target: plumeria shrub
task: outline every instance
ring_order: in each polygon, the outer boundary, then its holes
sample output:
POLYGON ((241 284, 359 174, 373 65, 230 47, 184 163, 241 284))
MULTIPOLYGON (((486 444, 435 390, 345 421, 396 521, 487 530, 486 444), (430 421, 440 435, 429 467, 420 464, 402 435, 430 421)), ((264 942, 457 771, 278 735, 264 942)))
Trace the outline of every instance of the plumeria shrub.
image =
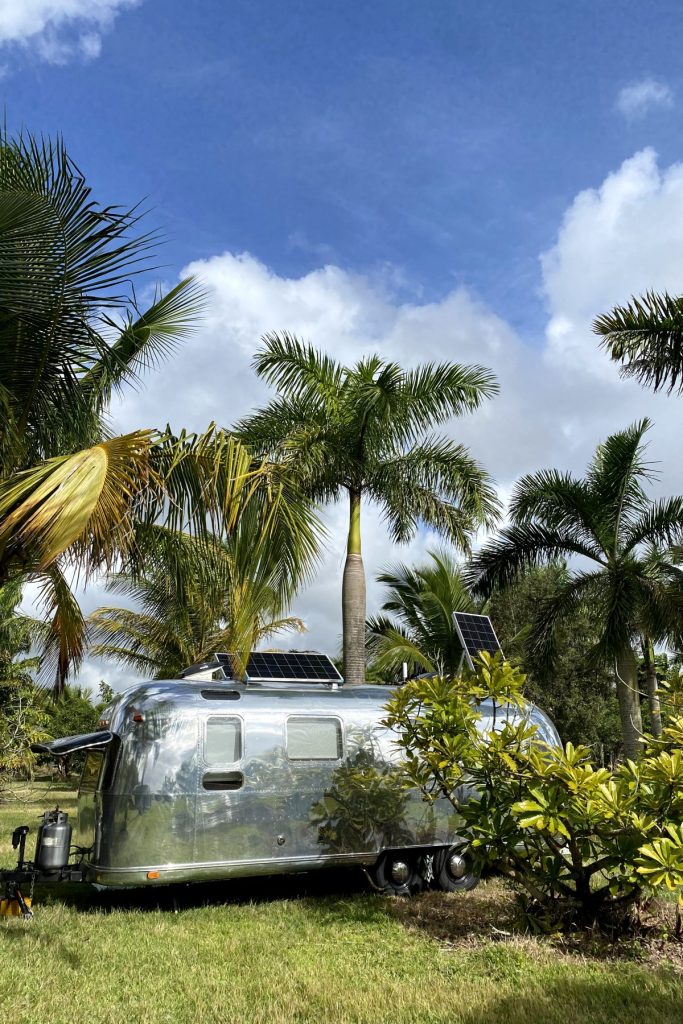
POLYGON ((672 714, 659 741, 645 736, 639 761, 627 761, 614 771, 595 765, 587 748, 570 744, 551 746, 542 741, 536 726, 530 723, 523 691, 525 675, 498 655, 481 654, 475 671, 454 679, 418 679, 400 688, 389 703, 386 723, 398 733, 404 751, 407 782, 420 788, 428 800, 444 794, 462 816, 461 833, 481 869, 493 866, 509 878, 523 895, 528 914, 536 924, 553 928, 595 924, 620 930, 634 923, 644 902, 660 889, 683 894, 683 714, 672 714))

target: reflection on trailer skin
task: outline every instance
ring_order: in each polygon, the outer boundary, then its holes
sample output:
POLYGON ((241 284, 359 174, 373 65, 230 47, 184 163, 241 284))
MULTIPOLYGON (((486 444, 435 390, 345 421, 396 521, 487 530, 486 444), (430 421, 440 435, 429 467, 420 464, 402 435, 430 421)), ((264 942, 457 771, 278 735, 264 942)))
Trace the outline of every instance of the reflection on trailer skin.
MULTIPOLYGON (((186 881, 301 870, 352 863, 373 865, 383 850, 448 847, 458 840, 458 818, 450 802, 441 797, 431 805, 401 785, 394 767, 399 756, 392 734, 380 723, 393 688, 376 686, 335 687, 193 682, 178 680, 139 686, 120 696, 104 715, 113 738, 103 747, 88 753, 79 792, 77 828, 74 843, 91 848, 85 877, 102 885, 138 885, 161 881, 186 881)), ((539 709, 531 707, 527 715, 539 726, 542 740, 558 741, 552 724, 539 709)), ((482 728, 490 727, 493 709, 484 709, 482 728)), ((497 710, 496 722, 519 712, 497 710)))

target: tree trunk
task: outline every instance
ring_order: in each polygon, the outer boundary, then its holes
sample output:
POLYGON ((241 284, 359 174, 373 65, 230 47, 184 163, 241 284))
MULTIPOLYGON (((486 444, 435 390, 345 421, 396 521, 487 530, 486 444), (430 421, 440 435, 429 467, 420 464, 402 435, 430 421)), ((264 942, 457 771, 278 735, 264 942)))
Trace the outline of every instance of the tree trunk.
POLYGON ((623 743, 626 756, 631 759, 636 760, 640 754, 641 746, 639 740, 643 732, 637 677, 637 664, 635 654, 630 646, 622 651, 616 660, 616 681, 623 743))
POLYGON ((365 683, 365 633, 366 611, 366 589, 364 568, 361 553, 361 532, 360 525, 361 495, 360 491, 350 490, 350 514, 346 561, 344 569, 342 593, 344 678, 346 683, 365 683))
POLYGON ((654 649, 652 643, 644 636, 643 641, 643 650, 651 728, 652 735, 656 738, 662 737, 661 707, 658 692, 658 682, 654 657, 654 649))

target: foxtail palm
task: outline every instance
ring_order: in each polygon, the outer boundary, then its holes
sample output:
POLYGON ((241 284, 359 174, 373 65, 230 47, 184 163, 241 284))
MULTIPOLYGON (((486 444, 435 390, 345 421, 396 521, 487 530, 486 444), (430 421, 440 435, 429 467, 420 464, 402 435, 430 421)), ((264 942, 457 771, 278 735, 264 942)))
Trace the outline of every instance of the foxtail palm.
POLYGON ((593 330, 603 338, 603 346, 614 361, 620 363, 622 376, 632 377, 656 391, 666 387, 668 391, 683 392, 683 298, 651 292, 639 298, 632 298, 630 302, 596 318, 593 330))
POLYGON ((601 624, 601 636, 593 651, 593 657, 614 667, 624 748, 628 757, 637 757, 642 730, 635 647, 642 642, 677 642, 683 631, 683 574, 666 553, 683 535, 683 498, 675 497, 653 501, 648 498, 643 485, 653 476, 644 458, 644 436, 650 424, 647 419, 611 436, 599 446, 583 479, 551 469, 523 477, 517 484, 510 506, 510 524, 474 557, 468 579, 485 596, 497 585, 505 586, 528 567, 568 558, 572 567, 559 581, 556 593, 542 603, 534 626, 536 651, 552 662, 555 627, 563 617, 585 602, 596 610, 601 624))
POLYGON ((365 578, 361 552, 361 510, 364 499, 378 504, 395 542, 409 541, 422 522, 467 550, 472 532, 482 524, 491 524, 498 512, 497 498, 487 475, 461 444, 427 433, 435 425, 474 409, 498 390, 493 375, 485 368, 448 363, 423 365, 409 371, 374 354, 348 367, 286 333, 267 335, 254 363, 257 374, 278 391, 275 401, 238 424, 239 435, 262 455, 295 456, 301 486, 317 503, 348 497, 349 523, 342 592, 344 674, 348 682, 363 682, 366 608, 365 578))
POLYGON ((375 669, 398 675, 405 662, 409 672, 435 672, 445 676, 455 676, 462 666, 463 650, 454 622, 454 613, 480 611, 463 579, 460 567, 448 552, 433 552, 429 553, 431 562, 414 568, 401 564, 378 573, 377 580, 388 588, 388 594, 382 605, 383 615, 369 619, 367 625, 367 647, 375 669))

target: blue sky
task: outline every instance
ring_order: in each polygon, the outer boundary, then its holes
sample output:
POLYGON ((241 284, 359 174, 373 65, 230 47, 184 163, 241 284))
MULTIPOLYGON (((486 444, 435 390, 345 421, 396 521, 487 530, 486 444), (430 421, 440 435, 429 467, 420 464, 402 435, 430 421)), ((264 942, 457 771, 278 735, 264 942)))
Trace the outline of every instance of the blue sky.
MULTIPOLYGON (((654 491, 683 494, 683 463, 680 457, 681 399, 653 396, 621 378, 597 346, 590 324, 595 315, 649 288, 683 292, 683 19, 678 2, 649 2, 445 2, 214 0, 0 0, 0 78, 9 128, 61 133, 102 203, 132 204, 142 199, 153 210, 147 222, 168 235, 159 275, 167 285, 189 271, 202 280, 210 300, 201 330, 144 387, 113 405, 113 425, 122 430, 167 423, 202 430, 212 419, 227 426, 267 396, 249 364, 263 332, 287 327, 348 362, 374 349, 407 365, 429 358, 484 363, 499 376, 501 396, 474 415, 447 425, 493 475, 505 500, 519 475, 548 465, 581 473, 599 440, 643 415, 652 416, 651 456, 661 474, 654 491)), ((307 644, 334 652, 340 633, 339 596, 346 512, 340 506, 327 511, 331 540, 320 573, 293 609, 308 624, 307 644)), ((392 548, 377 509, 366 508, 363 521, 369 612, 377 611, 382 594, 373 577, 388 562, 420 559, 439 541, 423 531, 404 549, 392 548)), ((87 664, 81 681, 127 682, 116 666, 87 664)), ((81 595, 86 612, 106 601, 101 587, 81 595)))
MULTIPOLYGON (((681 85, 681 5, 663 2, 459 2, 455 0, 332 3, 327 0, 194 0, 145 0, 132 7, 121 4, 115 22, 103 30, 100 55, 88 60, 77 54, 59 64, 36 58, 29 36, 25 48, 6 46, 3 91, 9 125, 62 133, 101 196, 129 203, 148 195, 154 218, 171 236, 163 258, 175 267, 226 249, 253 253, 279 273, 298 275, 325 261, 364 272, 388 263, 403 274, 406 288, 432 299, 463 282, 516 326, 532 333, 541 325, 537 256, 551 244, 558 220, 571 198, 645 144, 653 145, 666 163, 680 155, 681 108, 651 110, 648 117, 623 118, 614 109, 620 88, 648 77, 665 82, 675 96, 681 85)), ((66 21, 56 31, 64 44, 93 29, 86 19, 66 21)), ((94 9, 95 0, 81 0, 84 13, 94 9)))

